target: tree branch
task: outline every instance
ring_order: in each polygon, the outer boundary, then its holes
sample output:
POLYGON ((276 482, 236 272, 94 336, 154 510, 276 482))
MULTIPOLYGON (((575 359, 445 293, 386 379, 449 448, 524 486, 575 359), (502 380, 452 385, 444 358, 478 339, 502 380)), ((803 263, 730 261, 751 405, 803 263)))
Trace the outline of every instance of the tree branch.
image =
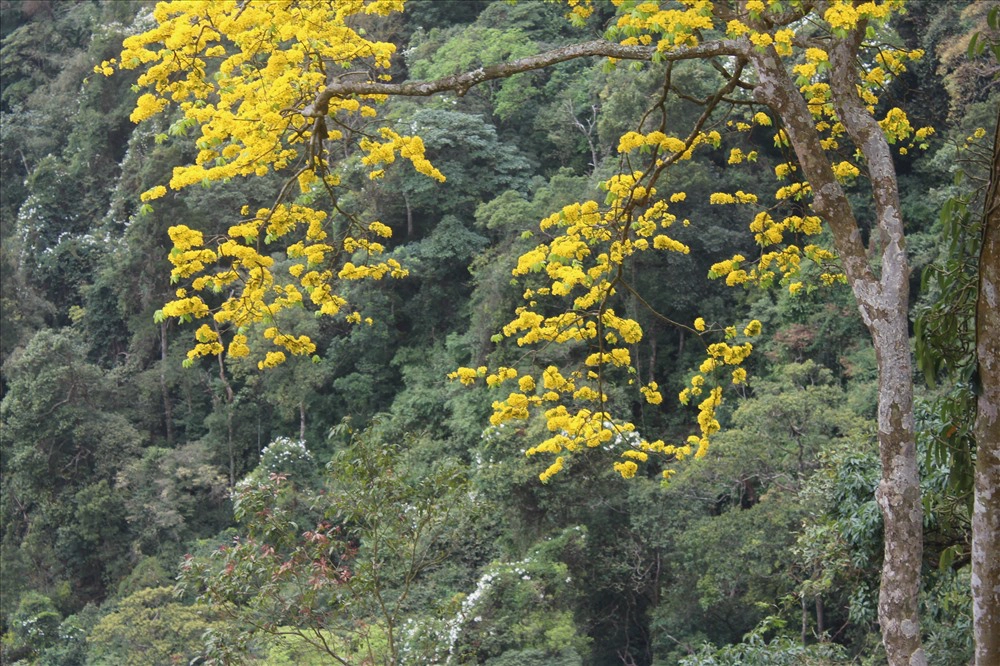
POLYGON ((331 98, 355 95, 426 96, 448 91, 463 95, 474 86, 487 81, 509 77, 516 74, 545 68, 561 62, 586 57, 600 56, 624 60, 651 61, 655 53, 664 61, 701 59, 724 55, 742 55, 747 46, 734 40, 720 40, 703 43, 693 47, 680 48, 658 53, 656 46, 628 46, 604 40, 594 40, 587 42, 569 45, 509 62, 490 66, 429 81, 413 81, 398 83, 385 83, 373 81, 341 81, 332 83, 318 93, 313 103, 304 108, 300 114, 306 117, 319 117, 327 114, 331 98))

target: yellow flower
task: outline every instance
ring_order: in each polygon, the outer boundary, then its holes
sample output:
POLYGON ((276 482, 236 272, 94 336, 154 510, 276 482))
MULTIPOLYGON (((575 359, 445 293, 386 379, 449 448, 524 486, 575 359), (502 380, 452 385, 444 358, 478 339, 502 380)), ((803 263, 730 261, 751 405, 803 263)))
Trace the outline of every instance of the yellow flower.
POLYGON ((662 394, 657 390, 658 386, 656 382, 651 382, 646 386, 640 387, 640 391, 649 404, 657 405, 662 403, 662 394))
POLYGON ((634 461, 629 460, 622 462, 617 462, 613 464, 613 468, 625 479, 629 479, 634 477, 639 466, 634 461))
POLYGON ((540 480, 545 483, 553 476, 563 469, 564 463, 564 458, 560 456, 556 458, 555 462, 549 466, 546 470, 539 475, 540 480))
POLYGON ((140 195, 140 199, 143 203, 163 197, 167 192, 166 186, 158 185, 144 192, 140 195))
POLYGON ((267 352, 265 359, 259 362, 258 363, 258 369, 272 368, 278 366, 286 360, 286 356, 282 351, 272 352, 267 352))

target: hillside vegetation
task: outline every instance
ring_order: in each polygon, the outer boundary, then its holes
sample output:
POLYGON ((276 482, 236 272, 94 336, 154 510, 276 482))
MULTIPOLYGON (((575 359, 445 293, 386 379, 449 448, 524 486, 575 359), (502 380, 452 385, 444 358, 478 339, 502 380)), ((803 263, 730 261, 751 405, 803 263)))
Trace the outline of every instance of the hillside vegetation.
MULTIPOLYGON (((340 2, 344 24, 251 22, 245 32, 273 42, 231 73, 220 57, 189 66, 182 45, 141 64, 135 40, 158 30, 166 10, 140 0, 2 0, 0 201, 1 662, 12 664, 482 664, 490 666, 865 664, 971 664, 976 650, 972 591, 975 464, 998 444, 973 430, 984 378, 977 365, 976 309, 991 168, 1000 96, 995 2, 912 1, 878 21, 840 26, 820 9, 786 21, 801 39, 833 44, 827 53, 784 38, 780 17, 818 3, 717 2, 714 27, 656 25, 657 3, 407 0, 401 12, 390 2, 340 2), (854 227, 845 233, 783 110, 761 102, 769 52, 783 57, 814 109, 809 126, 854 227), (895 205, 884 200, 886 170, 837 114, 837 59, 857 29, 854 66, 898 185, 895 205), (440 80, 594 42, 610 47, 421 96, 392 84, 440 80), (654 46, 667 33, 683 50, 714 42, 746 45, 747 59, 719 51, 692 58, 654 46), (880 327, 885 300, 864 301, 873 283, 898 296, 893 332, 880 327), (731 10, 754 28, 733 36, 719 17, 731 10), (212 106, 250 80, 244 106, 212 106), (913 464, 913 487, 893 492, 904 458, 913 464), (251 99, 284 124, 271 135, 251 99), (173 64, 162 80, 159 100, 148 67, 173 64), (891 507, 905 501, 915 525, 898 524, 891 507), (302 65, 268 56, 301 47, 302 65), (905 642, 898 628, 915 617, 920 625, 905 642), (306 108, 326 86, 328 109, 306 108)), ((320 3, 213 2, 189 10, 300 12, 320 3)), ((208 28, 184 17, 166 36, 208 28)), ((661 2, 679 15, 699 2, 661 2)))

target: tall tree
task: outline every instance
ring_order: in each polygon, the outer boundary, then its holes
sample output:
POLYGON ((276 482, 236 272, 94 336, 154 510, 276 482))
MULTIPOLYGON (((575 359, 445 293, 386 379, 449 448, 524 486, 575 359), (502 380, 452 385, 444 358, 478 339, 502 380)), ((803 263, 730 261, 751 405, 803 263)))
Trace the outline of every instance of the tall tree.
POLYGON ((975 472, 975 497, 973 511, 972 575, 976 665, 983 666, 1000 661, 1000 558, 996 557, 1000 550, 1000 466, 1000 117, 994 137, 989 189, 985 203, 982 227, 982 243, 979 260, 979 285, 976 312, 976 349, 979 383, 975 429, 977 452, 975 472))
MULTIPOLYGON (((372 179, 381 178, 397 157, 407 158, 419 172, 442 181, 445 177, 426 159, 420 137, 400 134, 386 121, 375 136, 363 128, 385 96, 463 95, 471 87, 575 59, 597 56, 662 65, 663 91, 641 123, 619 142, 620 172, 606 182, 607 200, 571 205, 541 223, 550 240, 525 254, 514 272, 534 285, 504 334, 525 345, 573 342, 591 352, 583 369, 565 378, 552 366, 540 377, 520 376, 517 390, 495 404, 494 424, 544 411, 554 436, 531 450, 561 455, 542 477, 556 473, 575 450, 628 440, 616 469, 628 477, 649 453, 686 456, 692 448, 646 441, 608 411, 605 386, 628 367, 643 331, 635 319, 614 314, 622 293, 631 293, 627 266, 634 254, 655 248, 683 252, 688 248, 665 234, 685 196, 656 193, 668 170, 703 146, 722 143, 712 124, 723 110, 749 108, 746 119, 759 126, 781 124, 775 141, 792 152, 777 174, 794 180, 774 194, 781 220, 762 209, 750 224, 761 254, 752 262, 739 255, 712 270, 731 284, 782 281, 793 293, 804 287, 797 278, 802 257, 839 268, 824 271, 824 280, 849 283, 876 350, 879 373, 878 436, 883 468, 878 497, 886 528, 879 617, 890 665, 923 666, 917 601, 922 553, 922 513, 916 455, 907 313, 909 271, 892 145, 924 138, 929 130, 915 130, 901 109, 880 109, 877 94, 917 55, 888 42, 887 23, 903 1, 858 4, 845 0, 740 0, 715 4, 702 0, 657 3, 614 0, 617 14, 608 38, 575 43, 549 51, 428 81, 386 81, 394 45, 365 38, 376 16, 402 9, 401 0, 343 3, 305 0, 284 4, 250 1, 242 3, 160 3, 153 13, 158 26, 125 41, 120 67, 144 67, 134 121, 145 121, 176 103, 184 114, 175 134, 201 127, 196 163, 177 169, 169 185, 176 190, 201 182, 279 172, 290 176, 271 207, 252 212, 245 208, 225 239, 209 248, 200 232, 183 226, 172 227, 174 278, 186 284, 160 314, 188 321, 212 316, 217 324, 199 327, 192 357, 208 354, 248 355, 247 324, 263 321, 270 350, 259 367, 276 366, 287 354, 313 354, 313 341, 282 329, 282 310, 310 301, 323 313, 361 324, 363 316, 349 307, 340 282, 406 275, 396 260, 381 257, 389 227, 359 218, 340 196, 342 156, 356 155, 372 179), (705 109, 692 126, 675 137, 663 101, 674 92, 674 68, 691 59, 710 63, 721 75, 716 91, 697 101, 705 109), (843 185, 863 172, 869 184, 862 192, 874 219, 861 221, 843 185), (836 255, 814 244, 800 248, 787 239, 820 234, 823 222, 831 233, 836 255), (265 246, 279 241, 295 264, 279 276, 265 246), (289 193, 297 185, 303 197, 292 203, 289 193)), ((709 392, 698 408, 701 433, 691 439, 701 452, 719 426, 714 411, 721 401, 721 382, 709 391, 705 383, 730 365, 734 384, 746 380, 742 366, 760 323, 750 322, 742 342, 706 344, 708 356, 685 396, 709 392)), ((757 205, 757 194, 713 193, 711 203, 757 205)), ((567 0, 574 21, 583 24, 592 9, 586 0, 567 0)), ((486 379, 493 386, 518 377, 518 370, 503 367, 486 379)), ((655 381, 640 389, 648 402, 663 401, 655 381)), ((697 320, 692 330, 706 337, 723 333, 697 320)), ((468 382, 486 372, 463 368, 455 375, 468 382)), ((147 202, 166 194, 162 185, 142 195, 147 202)), ((119 63, 109 60, 96 69, 110 75, 119 63)), ((754 159, 734 150, 729 163, 754 159)))
MULTIPOLYGON (((975 664, 982 665, 1000 662, 1000 561, 995 557, 1000 548, 1000 407, 1000 211, 1000 114, 988 106, 994 128, 992 141, 970 161, 974 171, 986 172, 968 179, 985 184, 981 190, 950 198, 941 214, 947 242, 943 263, 929 266, 924 277, 938 289, 930 304, 921 308, 916 322, 917 352, 925 375, 931 383, 941 374, 957 386, 943 401, 949 417, 945 431, 937 436, 951 467, 953 488, 972 495, 972 585, 975 664)), ((969 7, 974 22, 974 33, 961 35, 952 42, 949 66, 955 70, 951 106, 972 105, 976 100, 975 77, 962 76, 962 70, 982 69, 982 79, 1000 77, 1000 5, 969 7)), ((987 132, 980 127, 959 151, 977 147, 977 140, 986 141, 987 132)), ((964 170, 956 175, 965 178, 964 170)))

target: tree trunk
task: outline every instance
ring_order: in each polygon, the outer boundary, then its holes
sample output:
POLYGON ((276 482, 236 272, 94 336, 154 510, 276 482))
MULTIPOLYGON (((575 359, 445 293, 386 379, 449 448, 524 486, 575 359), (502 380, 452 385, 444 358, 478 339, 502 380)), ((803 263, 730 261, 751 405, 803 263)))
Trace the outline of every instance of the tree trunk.
POLYGON ((403 198, 406 212, 407 232, 407 238, 409 239, 413 237, 414 233, 414 224, 412 210, 409 198, 404 191, 403 198))
POLYGON ((800 641, 803 648, 807 646, 809 631, 809 620, 807 600, 805 594, 800 594, 801 620, 801 628, 800 641))
POLYGON ((817 634, 822 641, 825 631, 825 613, 824 604, 821 596, 817 595, 815 598, 815 606, 817 621, 817 634))
POLYGON ((300 400, 299 405, 300 426, 299 429, 299 441, 304 442, 305 441, 306 423, 306 412, 305 407, 304 400, 300 400))
POLYGON ((993 666, 1000 663, 1000 182, 1000 117, 998 125, 995 131, 990 183, 984 207, 982 246, 979 263, 979 285, 976 316, 976 348, 980 386, 975 432, 977 451, 975 474, 975 496, 972 521, 972 586, 976 666, 993 666))
POLYGON ((803 174, 813 190, 813 210, 829 224, 840 260, 875 348, 879 373, 878 440, 883 473, 876 495, 884 519, 885 547, 879 598, 879 621, 889 666, 926 666, 927 662, 921 643, 918 603, 922 557, 922 512, 914 425, 912 367, 908 334, 908 266, 893 158, 883 132, 858 95, 855 59, 866 27, 862 24, 848 37, 838 40, 830 50, 831 96, 839 119, 862 156, 871 180, 881 255, 877 276, 862 243, 859 223, 822 147, 809 107, 772 48, 751 54, 760 80, 754 94, 757 100, 768 105, 780 117, 803 174))
POLYGON ((904 306, 902 313, 886 322, 876 322, 873 332, 879 371, 878 435, 883 477, 875 494, 883 516, 885 546, 879 597, 879 621, 890 666, 925 666, 927 662, 921 643, 918 602, 922 561, 922 530, 923 510, 921 502, 913 416, 913 391, 910 352, 904 306))
POLYGON ((161 351, 160 384, 164 411, 165 427, 165 431, 168 448, 174 448, 174 438, 172 408, 172 402, 170 397, 166 374, 168 359, 168 350, 167 331, 168 321, 164 320, 161 324, 160 328, 161 338, 161 351))

